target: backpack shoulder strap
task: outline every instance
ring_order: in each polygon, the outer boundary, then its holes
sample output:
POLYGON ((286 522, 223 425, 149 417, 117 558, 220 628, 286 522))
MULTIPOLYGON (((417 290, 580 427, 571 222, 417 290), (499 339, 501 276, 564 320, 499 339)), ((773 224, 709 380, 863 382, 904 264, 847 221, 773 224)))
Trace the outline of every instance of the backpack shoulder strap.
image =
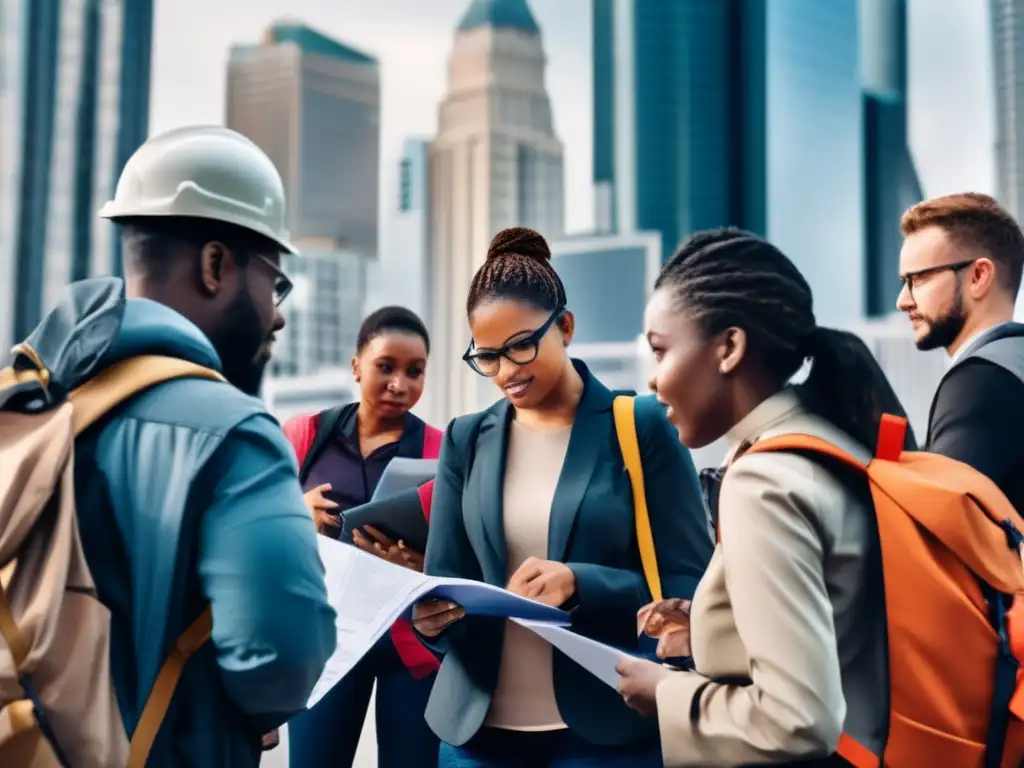
MULTIPOLYGON (((224 377, 216 371, 184 360, 162 356, 148 355, 129 359, 109 367, 69 394, 72 403, 75 435, 80 435, 122 402, 158 384, 180 378, 199 378, 225 382, 224 377)), ((167 712, 186 661, 209 639, 212 629, 212 612, 208 606, 200 616, 179 638, 160 670, 131 738, 128 768, 144 768, 158 732, 167 712)))
POLYGON ((625 466, 630 479, 633 492, 635 525, 642 566, 653 600, 660 601, 663 597, 659 571, 647 504, 642 462, 636 425, 635 396, 616 396, 613 401, 613 413, 617 437, 625 466))
MULTIPOLYGON (((867 472, 867 464, 831 443, 821 438, 805 434, 786 434, 753 442, 743 455, 770 452, 801 452, 822 455, 850 468, 862 472, 867 472)), ((878 440, 874 458, 886 461, 897 461, 902 453, 908 426, 906 419, 884 413, 880 421, 878 440)))
POLYGON ((158 674, 131 738, 127 768, 145 768, 155 740, 168 711, 186 662, 210 638, 212 631, 212 611, 208 606, 196 621, 182 633, 158 674))
POLYGON ((315 418, 315 430, 308 450, 303 458, 300 468, 299 477, 300 481, 304 483, 307 479, 314 461, 319 456, 337 428, 344 415, 346 408, 351 407, 350 404, 331 408, 321 412, 315 418))
POLYGON ((74 409, 74 430, 76 436, 80 435, 114 408, 131 397, 161 383, 180 378, 200 378, 225 382, 224 377, 217 371, 180 359, 154 355, 145 355, 128 359, 111 366, 68 394, 74 409))
POLYGON ((979 348, 964 359, 980 359, 990 362, 1003 368, 1011 373, 1024 383, 1024 337, 1018 336, 1010 336, 997 339, 979 348))
POLYGON ((444 432, 428 424, 424 424, 424 434, 422 452, 423 459, 438 459, 444 432))

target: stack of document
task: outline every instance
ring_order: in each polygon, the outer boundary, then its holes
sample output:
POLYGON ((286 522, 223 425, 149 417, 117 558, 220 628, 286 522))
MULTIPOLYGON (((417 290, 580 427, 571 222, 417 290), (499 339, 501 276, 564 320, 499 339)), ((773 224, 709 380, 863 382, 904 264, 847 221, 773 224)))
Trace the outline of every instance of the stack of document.
POLYGON ((431 577, 387 562, 354 547, 323 536, 317 536, 324 566, 328 600, 337 613, 337 647, 306 705, 311 708, 344 677, 388 630, 395 621, 407 613, 416 602, 426 598, 447 599, 463 607, 469 615, 488 616, 510 619, 535 632, 610 686, 617 686, 616 665, 627 653, 574 633, 566 628, 572 623, 569 615, 559 609, 517 595, 495 586, 467 579, 431 577))

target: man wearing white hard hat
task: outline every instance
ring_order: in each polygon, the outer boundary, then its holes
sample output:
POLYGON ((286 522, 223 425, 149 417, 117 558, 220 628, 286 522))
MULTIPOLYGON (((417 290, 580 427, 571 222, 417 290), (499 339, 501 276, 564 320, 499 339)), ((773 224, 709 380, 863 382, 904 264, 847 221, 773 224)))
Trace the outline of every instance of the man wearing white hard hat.
MULTIPOLYGON (((279 266, 282 252, 296 253, 287 233, 283 184, 270 159, 246 137, 222 127, 188 127, 151 138, 127 161, 114 197, 99 214, 120 226, 123 242, 125 279, 99 278, 71 285, 65 300, 27 340, 65 392, 127 361, 168 359, 222 373, 176 378, 149 386, 96 423, 76 441, 76 498, 83 547, 101 599, 111 610, 111 670, 126 730, 134 732, 162 665, 183 631, 212 612, 212 637, 186 663, 146 764, 150 768, 255 768, 259 763, 262 736, 302 709, 336 643, 335 614, 328 604, 315 533, 303 501, 294 455, 279 426, 256 397, 275 333, 285 325, 278 307, 292 286, 279 266)), ((141 379, 152 373, 144 367, 135 371, 141 379)))

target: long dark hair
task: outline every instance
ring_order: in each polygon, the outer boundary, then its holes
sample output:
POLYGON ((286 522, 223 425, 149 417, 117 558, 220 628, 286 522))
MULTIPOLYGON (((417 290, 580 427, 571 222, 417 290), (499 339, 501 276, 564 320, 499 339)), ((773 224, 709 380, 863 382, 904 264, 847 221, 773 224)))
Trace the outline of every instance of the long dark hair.
MULTIPOLYGON (((817 326, 810 287, 795 265, 776 247, 750 232, 730 228, 698 233, 685 242, 663 268, 655 285, 673 292, 709 338, 736 326, 746 331, 750 352, 782 388, 793 378, 809 357, 812 361, 809 375, 799 389, 806 406, 844 431, 871 450, 876 446, 880 420, 883 412, 905 417, 905 410, 865 342, 852 333, 817 326)), ((916 440, 908 428, 906 448, 916 449, 916 440)))

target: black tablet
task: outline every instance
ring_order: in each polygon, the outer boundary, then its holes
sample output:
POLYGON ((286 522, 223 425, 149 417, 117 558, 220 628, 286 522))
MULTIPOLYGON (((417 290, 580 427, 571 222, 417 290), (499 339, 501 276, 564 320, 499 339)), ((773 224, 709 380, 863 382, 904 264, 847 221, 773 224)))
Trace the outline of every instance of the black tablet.
POLYGON ((352 508, 345 512, 341 540, 353 544, 352 532, 367 525, 374 527, 395 542, 403 541, 407 547, 421 553, 425 551, 427 539, 428 525, 417 487, 352 508))

